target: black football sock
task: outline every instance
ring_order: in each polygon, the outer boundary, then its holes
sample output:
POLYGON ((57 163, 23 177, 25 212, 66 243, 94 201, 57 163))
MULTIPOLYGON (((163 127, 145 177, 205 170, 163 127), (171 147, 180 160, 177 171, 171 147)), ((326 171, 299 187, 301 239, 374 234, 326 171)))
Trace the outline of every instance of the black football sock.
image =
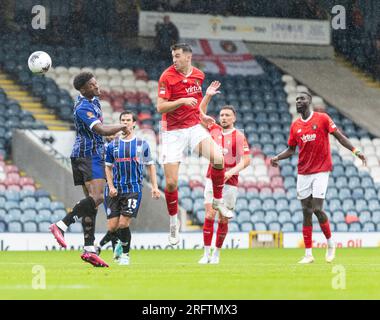
POLYGON ((86 214, 95 210, 96 210, 96 205, 94 200, 92 197, 88 197, 84 199, 83 199, 76 204, 71 212, 65 216, 62 220, 65 224, 67 226, 71 225, 71 224, 75 223, 75 221, 81 218, 86 215, 86 214))
POLYGON ((130 249, 131 235, 131 233, 129 227, 125 228, 119 229, 119 239, 120 239, 123 251, 123 253, 127 253, 128 254, 130 249))

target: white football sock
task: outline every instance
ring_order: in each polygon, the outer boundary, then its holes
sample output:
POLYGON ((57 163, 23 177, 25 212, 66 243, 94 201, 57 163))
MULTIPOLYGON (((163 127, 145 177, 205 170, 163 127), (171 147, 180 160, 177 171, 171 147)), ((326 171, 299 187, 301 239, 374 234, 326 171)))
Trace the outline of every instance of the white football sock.
POLYGON ((66 232, 68 228, 68 226, 66 226, 66 224, 61 220, 56 223, 57 227, 58 227, 64 232, 66 232))
POLYGON ((305 255, 308 256, 312 256, 312 248, 306 248, 305 255))
POLYGON ((170 225, 176 225, 178 220, 178 214, 174 215, 171 215, 170 218, 170 225))

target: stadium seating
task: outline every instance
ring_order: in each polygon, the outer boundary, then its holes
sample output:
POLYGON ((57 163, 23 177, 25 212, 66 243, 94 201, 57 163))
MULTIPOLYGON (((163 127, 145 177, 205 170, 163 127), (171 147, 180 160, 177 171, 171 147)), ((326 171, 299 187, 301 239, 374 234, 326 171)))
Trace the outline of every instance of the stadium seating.
MULTIPOLYGON (((222 92, 209 103, 209 114, 216 116, 220 105, 227 103, 236 105, 238 113, 237 127, 244 131, 251 148, 252 164, 241 173, 239 196, 236 206, 236 219, 231 223, 230 231, 265 230, 302 231, 302 207, 297 199, 296 184, 298 155, 281 162, 280 168, 271 168, 268 161, 270 157, 286 148, 289 126, 297 115, 295 105, 295 92, 300 89, 310 91, 291 76, 285 74, 274 65, 262 57, 256 56, 257 61, 263 68, 264 74, 256 76, 225 75, 207 74, 204 89, 214 79, 222 82, 222 92)), ((154 103, 157 92, 159 75, 171 61, 157 61, 154 52, 121 48, 115 43, 106 39, 100 41, 95 38, 87 39, 81 48, 72 46, 67 48, 46 45, 37 48, 26 35, 18 35, 13 38, 2 35, 0 40, 5 44, 0 50, 0 65, 31 92, 40 98, 48 108, 62 119, 72 122, 72 104, 77 92, 71 88, 73 76, 79 72, 86 70, 94 73, 103 90, 101 97, 105 123, 117 122, 119 113, 128 108, 138 114, 139 134, 149 141, 155 160, 157 160, 159 124, 161 117, 156 111, 154 103), (54 57, 54 67, 46 76, 32 77, 25 67, 27 56, 24 49, 27 45, 30 50, 46 50, 54 57)), ((316 106, 325 110, 333 119, 337 125, 354 143, 368 155, 368 169, 364 169, 351 153, 331 138, 331 145, 334 169, 331 175, 325 205, 331 215, 331 222, 336 231, 348 231, 377 230, 380 222, 380 205, 378 200, 380 195, 380 139, 376 138, 314 94, 313 101, 316 106), (346 224, 345 216, 354 214, 360 219, 359 223, 346 224)), ((28 187, 35 185, 33 180, 19 175, 19 170, 4 163, 0 168, 0 230, 20 230, 17 220, 21 225, 21 230, 46 230, 46 223, 64 215, 65 211, 63 205, 51 200, 49 193, 41 189, 31 191, 28 187), (36 228, 29 221, 37 222, 36 228)), ((203 192, 204 188, 204 178, 208 165, 207 161, 191 156, 181 165, 179 179, 179 194, 180 204, 187 212, 192 214, 194 222, 201 225, 204 220, 203 192)), ((0 127, 0 156, 5 157, 9 152, 11 137, 7 129, 16 127, 41 128, 40 124, 29 114, 20 115, 20 107, 0 90, 0 110, 4 125, 0 127)), ((166 185, 162 167, 157 165, 159 187, 163 189, 166 185)), ((70 229, 80 231, 80 223, 70 229)))

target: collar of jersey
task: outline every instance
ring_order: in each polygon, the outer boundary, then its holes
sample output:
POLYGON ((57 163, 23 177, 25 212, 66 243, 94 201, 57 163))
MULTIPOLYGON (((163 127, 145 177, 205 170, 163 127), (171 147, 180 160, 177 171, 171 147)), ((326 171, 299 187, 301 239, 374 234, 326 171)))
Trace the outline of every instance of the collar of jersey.
POLYGON ((225 132, 222 130, 222 135, 227 135, 232 133, 237 129, 235 128, 231 129, 230 130, 225 132))
POLYGON ((85 97, 83 95, 79 94, 80 99, 86 99, 91 102, 93 102, 96 97, 95 96, 90 100, 89 100, 85 97))
POLYGON ((313 117, 314 113, 314 111, 312 111, 309 117, 305 120, 301 117, 303 116, 300 117, 302 118, 300 118, 302 122, 306 123, 307 122, 313 117))
POLYGON ((135 138, 136 140, 136 136, 137 135, 133 136, 133 138, 127 140, 125 139, 121 139, 123 138, 119 137, 120 140, 124 142, 130 142, 134 140, 135 138))
POLYGON ((187 75, 185 75, 174 68, 177 73, 186 78, 190 76, 193 72, 193 67, 192 65, 191 70, 187 75))

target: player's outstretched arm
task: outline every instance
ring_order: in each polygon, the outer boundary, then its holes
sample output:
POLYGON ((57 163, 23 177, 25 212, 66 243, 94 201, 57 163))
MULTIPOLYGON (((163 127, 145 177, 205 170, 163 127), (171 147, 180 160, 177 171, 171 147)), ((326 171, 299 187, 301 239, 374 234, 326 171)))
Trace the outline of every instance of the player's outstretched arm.
POLYGON ((205 114, 207 114, 207 107, 213 96, 222 92, 218 91, 219 87, 220 89, 221 83, 218 81, 213 81, 209 86, 206 91, 206 93, 202 100, 200 104, 200 110, 205 114))
POLYGON ((194 107, 197 105, 197 99, 195 98, 181 98, 174 101, 169 101, 166 99, 158 97, 157 100, 157 111, 160 113, 167 113, 175 110, 183 105, 188 105, 194 107))
POLYGON ((112 125, 104 125, 100 123, 96 123, 98 124, 94 125, 93 130, 94 131, 98 134, 102 136, 110 136, 122 131, 126 134, 128 134, 127 126, 125 125, 118 124, 112 125))
POLYGON ((153 164, 145 166, 147 167, 147 168, 150 179, 152 186, 152 198, 157 199, 159 199, 161 194, 158 188, 157 179, 156 169, 154 164, 153 164))
POLYGON ((270 162, 273 167, 278 167, 280 159, 281 160, 286 159, 290 157, 295 153, 296 147, 297 146, 288 146, 288 148, 279 154, 270 159, 270 162))
POLYGON ((354 147, 349 139, 344 135, 339 131, 341 130, 335 130, 332 134, 338 141, 340 144, 349 150, 353 152, 353 154, 362 160, 364 166, 366 166, 366 159, 363 153, 358 149, 354 147))

